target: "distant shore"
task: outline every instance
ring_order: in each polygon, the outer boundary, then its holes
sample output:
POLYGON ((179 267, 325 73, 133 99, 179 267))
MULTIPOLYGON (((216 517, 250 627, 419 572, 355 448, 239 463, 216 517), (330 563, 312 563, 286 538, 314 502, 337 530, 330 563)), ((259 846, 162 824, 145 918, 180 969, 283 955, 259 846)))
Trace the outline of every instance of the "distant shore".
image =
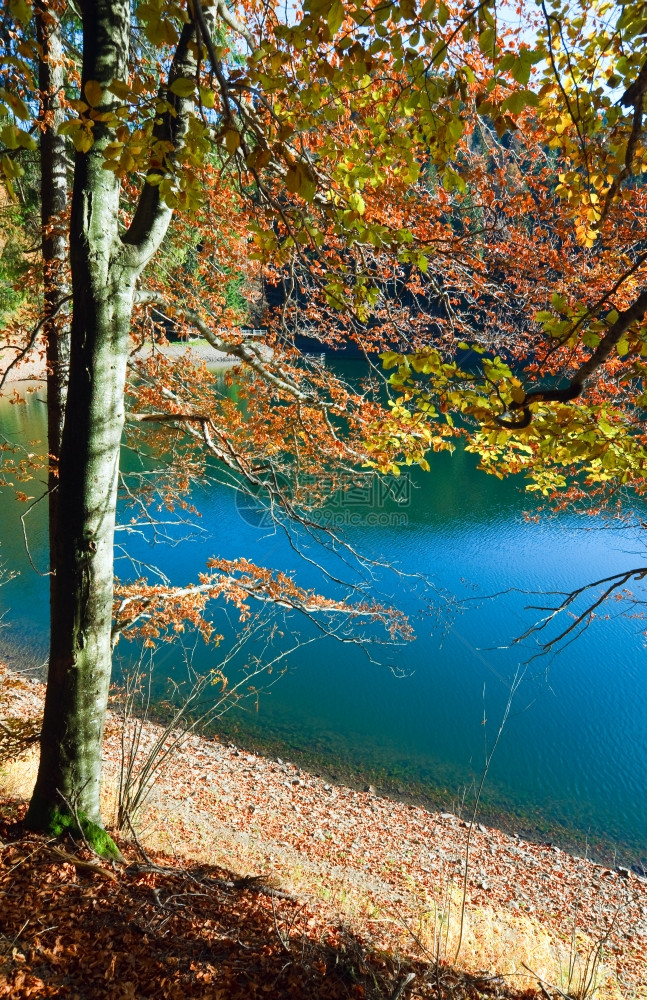
MULTIPOLYGON (((156 345, 154 350, 166 357, 179 358, 204 362, 210 367, 228 366, 238 363, 238 359, 214 348, 205 341, 185 342, 174 341, 163 345, 156 345)), ((38 341, 31 352, 10 369, 4 385, 17 383, 40 382, 46 379, 46 365, 44 345, 38 341)), ((16 356, 16 352, 3 347, 0 351, 0 377, 16 356)), ((144 356, 150 356, 154 349, 149 345, 145 345, 140 352, 144 356)))
MULTIPOLYGON (((5 382, 5 387, 9 384, 29 382, 39 382, 44 380, 46 376, 46 365, 43 345, 36 344, 28 355, 10 368, 6 375, 5 382)), ((5 347, 0 349, 0 378, 13 362, 17 355, 15 351, 5 347)))
MULTIPOLYGON (((185 342, 173 341, 163 345, 155 345, 155 351, 167 357, 178 358, 185 357, 189 360, 203 361, 209 366, 227 366, 239 363, 239 359, 222 351, 217 350, 204 340, 185 342)), ((146 356, 150 356, 154 352, 150 345, 146 345, 141 352, 146 356)))

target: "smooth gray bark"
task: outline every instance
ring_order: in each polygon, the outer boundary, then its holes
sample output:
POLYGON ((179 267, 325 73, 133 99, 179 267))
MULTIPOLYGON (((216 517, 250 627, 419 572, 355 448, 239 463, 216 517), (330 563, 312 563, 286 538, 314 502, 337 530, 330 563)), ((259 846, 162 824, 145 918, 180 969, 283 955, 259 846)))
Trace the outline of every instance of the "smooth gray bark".
MULTIPOLYGON (((58 498, 51 540, 52 583, 50 657, 38 776, 27 818, 28 825, 58 833, 71 812, 90 824, 86 834, 100 828, 101 749, 111 671, 111 628, 113 593, 113 551, 120 445, 124 421, 124 394, 133 298, 138 275, 161 243, 172 212, 159 198, 157 188, 145 186, 130 232, 119 235, 120 180, 104 167, 103 149, 112 136, 105 126, 96 122, 91 150, 76 154, 70 228, 70 254, 73 301, 69 381, 60 451, 58 498)), ((117 102, 105 88, 112 80, 128 78, 130 0, 83 0, 83 83, 96 80, 104 90, 101 111, 117 102)), ((179 42, 170 78, 195 74, 194 28, 187 24, 179 42)), ((159 126, 177 147, 183 141, 188 103, 173 97, 176 114, 165 116, 159 126)))
MULTIPOLYGON (((66 810, 65 800, 92 822, 100 823, 100 780, 101 746, 110 675, 110 627, 113 589, 112 552, 128 334, 135 273, 119 264, 123 251, 118 237, 119 179, 102 168, 102 151, 110 135, 99 125, 91 151, 76 155, 70 231, 70 255, 74 304, 71 334, 70 374, 60 456, 57 512, 51 540, 52 572, 50 657, 38 777, 28 815, 30 825, 47 827, 54 815, 66 810)), ((128 0, 97 0, 83 3, 84 36, 82 85, 93 79, 104 85, 127 74, 130 10, 128 0)))

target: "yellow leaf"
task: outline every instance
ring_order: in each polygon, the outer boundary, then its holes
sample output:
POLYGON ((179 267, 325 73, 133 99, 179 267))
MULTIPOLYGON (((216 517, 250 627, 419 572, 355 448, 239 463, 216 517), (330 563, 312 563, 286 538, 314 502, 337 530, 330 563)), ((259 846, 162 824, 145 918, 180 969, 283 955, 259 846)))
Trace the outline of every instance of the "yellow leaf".
POLYGON ((9 8, 12 14, 25 25, 29 24, 32 14, 32 6, 24 0, 9 0, 9 8))
POLYGON ((121 170, 127 173, 133 170, 135 166, 135 161, 131 154, 125 149, 121 156, 119 165, 121 170))
POLYGON ((195 80, 193 79, 183 77, 179 77, 171 83, 168 89, 174 94, 183 98, 187 98, 193 95, 195 88, 195 80))
POLYGON ((316 183, 309 173, 306 166, 301 163, 297 163, 288 170, 285 178, 287 190, 292 193, 300 195, 305 201, 311 202, 316 192, 316 183))
POLYGON ((73 132, 72 139, 75 147, 79 152, 86 153, 89 151, 93 144, 93 136, 91 131, 89 128, 83 127, 73 132))
POLYGON ((9 106, 15 115, 22 120, 26 120, 31 117, 31 113, 22 99, 13 92, 7 91, 3 88, 0 88, 0 101, 9 106))
POLYGON ((224 132, 224 140, 227 150, 230 154, 234 154, 240 145, 240 136, 237 130, 229 128, 224 132))
POLYGON ((118 80, 113 80, 107 89, 121 100, 126 100, 130 93, 130 88, 126 82, 118 80))
POLYGON ((204 108, 214 108, 215 102, 215 94, 212 89, 200 86, 199 90, 201 103, 204 108))
POLYGON ((104 157, 108 159, 112 159, 120 156, 123 148, 123 143, 119 142, 114 142, 105 147, 104 152, 104 157))
POLYGON ((99 83, 94 80, 90 80, 85 84, 84 91, 87 102, 91 107, 95 107, 99 105, 103 95, 103 91, 99 83))

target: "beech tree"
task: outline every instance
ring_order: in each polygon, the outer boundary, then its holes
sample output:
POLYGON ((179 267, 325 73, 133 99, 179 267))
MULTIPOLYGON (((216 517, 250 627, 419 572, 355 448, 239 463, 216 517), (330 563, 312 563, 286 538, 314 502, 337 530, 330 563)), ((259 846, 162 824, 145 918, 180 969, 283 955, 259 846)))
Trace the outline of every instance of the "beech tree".
MULTIPOLYGON (((167 228, 172 210, 151 186, 145 187, 127 232, 120 233, 120 177, 104 167, 104 151, 111 138, 117 101, 107 86, 128 78, 131 28, 129 3, 82 4, 82 60, 80 89, 94 115, 76 143, 69 236, 72 301, 70 366, 65 405, 67 414, 58 450, 50 427, 50 446, 58 461, 52 529, 51 634, 48 680, 41 744, 41 763, 27 821, 33 827, 56 830, 62 825, 66 798, 90 824, 100 824, 100 752, 111 664, 114 523, 120 443, 124 419, 124 390, 133 298, 138 277, 159 246, 167 228)), ((178 156, 188 131, 187 100, 170 92, 155 135, 178 156)), ((197 61, 195 24, 186 25, 177 44, 168 81, 195 76, 197 61)), ((60 38, 53 14, 42 8, 36 11, 41 47, 49 30, 41 64, 54 66, 61 59, 51 41, 60 38)), ((55 138, 51 148, 45 147, 44 213, 62 209, 51 205, 56 174, 66 170, 56 159, 55 138)), ((58 357, 50 365, 58 380, 65 376, 58 357)), ((52 97, 53 86, 45 78, 45 93, 52 97)), ((50 400, 50 411, 55 411, 59 400, 50 400)))
MULTIPOLYGON (((340 483, 340 475, 399 474, 402 464, 427 465, 427 451, 453 447, 453 409, 476 423, 468 443, 497 474, 526 467, 544 489, 556 441, 572 465, 606 402, 581 396, 591 373, 609 369, 612 349, 625 344, 635 353, 644 313, 636 235, 643 189, 631 179, 642 160, 642 9, 630 4, 598 43, 599 8, 582 0, 572 15, 557 5, 544 10, 536 43, 531 44, 534 9, 512 29, 492 4, 310 0, 286 18, 272 2, 158 2, 133 5, 127 0, 85 0, 78 6, 9 0, 11 28, 3 69, 3 167, 8 188, 18 184, 22 157, 39 143, 42 183, 44 312, 16 357, 44 330, 47 337, 50 453, 51 643, 40 769, 28 816, 30 825, 55 832, 80 819, 100 850, 112 849, 100 826, 100 749, 115 638, 136 633, 153 642, 188 619, 208 636, 207 600, 275 602, 310 615, 378 622, 403 635, 407 629, 395 613, 365 601, 332 600, 305 591, 284 574, 214 557, 195 586, 180 588, 140 580, 115 592, 113 558, 120 450, 127 417, 129 443, 176 457, 162 486, 171 505, 203 470, 206 454, 253 487, 266 489, 271 506, 311 531, 307 508, 340 483), (192 329, 241 362, 235 378, 244 408, 216 395, 208 371, 136 350, 161 312, 180 328, 192 329), (298 354, 293 334, 305 331, 332 345, 349 338, 396 369, 390 408, 368 387, 353 387, 298 354), (270 318, 265 344, 243 339, 225 289, 232 272, 258 279, 259 273, 284 285, 283 302, 270 318), (462 343, 485 352, 483 376, 461 368, 454 355, 462 343), (570 370, 569 385, 547 389, 534 378, 570 370), (501 357, 504 347, 533 374, 529 383, 501 357), (629 115, 619 113, 612 92, 623 84, 629 115), (283 475, 293 482, 290 497, 280 487, 283 475)), ((615 431, 595 458, 597 468, 630 448, 615 431)), ((635 357, 630 378, 643 376, 635 357)))
MULTIPOLYGON (((355 336, 365 347, 384 346, 381 325, 369 323, 390 279, 403 268, 427 270, 424 250, 407 230, 407 190, 421 175, 409 133, 414 110, 421 138, 448 185, 457 182, 450 160, 466 128, 458 99, 475 83, 482 57, 465 32, 471 58, 445 77, 428 73, 458 35, 447 27, 448 7, 428 3, 421 12, 411 7, 314 3, 285 24, 272 4, 240 5, 160 2, 133 7, 128 0, 85 0, 70 9, 62 2, 10 0, 1 99, 5 113, 3 166, 8 191, 19 183, 22 151, 39 147, 41 161, 44 313, 15 360, 33 345, 41 328, 47 339, 50 474, 51 641, 39 771, 27 818, 29 826, 55 833, 80 822, 88 839, 104 854, 115 849, 100 827, 100 757, 114 637, 146 621, 147 638, 187 617, 209 633, 201 611, 208 598, 274 601, 310 615, 338 613, 403 629, 398 617, 372 604, 328 600, 299 589, 291 578, 239 562, 214 559, 198 585, 183 590, 140 584, 123 592, 114 610, 113 555, 120 449, 125 418, 125 393, 134 306, 164 308, 246 366, 248 414, 220 403, 218 425, 205 371, 180 379, 163 360, 132 361, 140 378, 128 393, 134 430, 152 425, 181 450, 186 471, 196 442, 250 482, 267 487, 302 524, 305 491, 290 501, 278 493, 276 469, 290 453, 304 474, 321 472, 323 460, 348 469, 373 459, 366 444, 381 406, 299 359, 285 332, 290 327, 290 299, 264 353, 238 336, 222 310, 222 289, 211 296, 221 314, 204 308, 205 282, 165 284, 148 267, 166 238, 174 213, 187 223, 200 220, 206 238, 210 213, 227 217, 234 244, 254 239, 248 258, 284 277, 298 268, 316 294, 306 310, 308 323, 321 323, 334 311, 327 339, 355 336), (392 31, 403 20, 410 44, 392 31), (236 45, 246 47, 245 63, 237 57, 236 45), (248 209, 242 227, 236 213, 248 209)), ((485 5, 459 14, 465 25, 493 17, 485 5)))

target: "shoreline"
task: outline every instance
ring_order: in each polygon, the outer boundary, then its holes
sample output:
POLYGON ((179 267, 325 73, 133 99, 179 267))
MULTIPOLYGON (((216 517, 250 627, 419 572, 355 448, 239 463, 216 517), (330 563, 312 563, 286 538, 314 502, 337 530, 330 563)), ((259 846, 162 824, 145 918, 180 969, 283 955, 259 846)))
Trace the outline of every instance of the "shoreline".
MULTIPOLYGON (((468 799, 461 802, 461 788, 450 793, 440 784, 432 787, 421 779, 415 780, 403 775, 397 778, 371 762, 350 761, 339 758, 331 760, 326 754, 297 746, 286 738, 256 734, 242 727, 225 725, 214 733, 219 742, 230 740, 242 750, 268 759, 287 756, 305 771, 328 782, 344 785, 358 792, 365 791, 368 786, 374 787, 379 795, 401 805, 421 807, 430 812, 452 813, 462 822, 468 822, 471 814, 472 802, 468 799)), ((600 834, 592 845, 586 829, 560 822, 547 816, 531 816, 520 806, 489 801, 486 793, 477 812, 475 823, 492 827, 509 837, 522 839, 536 845, 560 849, 575 859, 582 857, 604 867, 627 866, 637 875, 647 877, 647 844, 639 845, 619 838, 604 840, 600 834)))
MULTIPOLYGON (((507 960, 511 933, 521 934, 529 948, 540 933, 549 934, 556 947, 568 938, 574 927, 594 941, 614 913, 614 932, 605 949, 615 977, 626 987, 609 995, 634 1000, 647 996, 643 991, 647 966, 647 881, 624 869, 613 870, 551 846, 534 844, 478 822, 472 830, 457 815, 393 801, 372 791, 358 791, 343 783, 331 783, 286 760, 259 756, 231 743, 190 735, 157 780, 150 800, 137 821, 143 847, 204 861, 253 875, 261 871, 291 892, 319 898, 353 916, 369 913, 370 931, 378 936, 393 932, 394 912, 410 922, 461 890, 468 834, 471 842, 466 895, 467 919, 476 937, 504 946, 500 961, 507 960)), ((33 717, 42 707, 43 685, 0 667, 0 696, 3 676, 10 679, 11 716, 33 717)), ((120 771, 121 726, 118 714, 108 712, 103 756, 106 787, 114 790, 120 771)), ((141 733, 144 754, 161 732, 158 724, 145 722, 141 733)), ((35 766, 33 758, 28 775, 22 770, 22 801, 27 797, 35 766)), ((472 959, 481 970, 499 962, 477 951, 472 959)), ((114 807, 114 799, 104 801, 106 818, 114 807)), ((7 697, 0 714, 7 715, 7 697)))
MULTIPOLYGON (((470 783, 456 783, 434 774, 435 784, 426 784, 413 773, 406 774, 403 768, 382 768, 376 755, 364 762, 352 753, 343 753, 344 747, 340 743, 338 755, 334 747, 332 766, 325 749, 313 750, 303 745, 295 747, 289 734, 258 733, 244 727, 232 727, 226 718, 223 729, 242 744, 266 755, 289 753, 298 758, 307 770, 327 774, 332 780, 337 773, 350 785, 359 788, 369 784, 380 788, 382 792, 397 801, 422 805, 427 808, 456 810, 455 803, 461 799, 461 790, 470 783)), ((576 855, 587 851, 597 862, 611 864, 619 857, 636 871, 647 866, 647 844, 638 843, 637 837, 623 837, 614 825, 612 834, 596 834, 592 850, 588 843, 587 828, 584 824, 570 823, 565 809, 563 819, 531 813, 529 804, 518 805, 513 801, 489 800, 487 784, 486 791, 479 813, 480 818, 510 834, 520 833, 523 837, 538 843, 549 841, 576 855)), ((229 366, 236 361, 215 350, 205 342, 187 345, 183 342, 173 342, 159 349, 162 353, 180 358, 186 354, 215 365, 229 366)), ((24 380, 36 379, 35 370, 39 360, 44 364, 41 351, 35 350, 30 373, 20 365, 11 374, 16 382, 24 380)), ((20 664, 20 653, 14 658, 20 664)))
MULTIPOLYGON (((358 758, 352 762, 345 756, 330 757, 329 752, 297 744, 298 731, 293 739, 285 734, 262 733, 253 727, 246 728, 245 721, 226 714, 205 733, 205 739, 234 744, 242 751, 270 760, 277 757, 290 758, 305 772, 332 784, 341 784, 357 792, 362 792, 369 786, 375 788, 379 795, 404 806, 420 807, 430 812, 452 813, 462 822, 471 815, 471 802, 463 797, 464 787, 449 791, 440 784, 434 786, 401 774, 397 777, 378 765, 358 758)), ((515 804, 488 801, 487 790, 478 810, 475 823, 495 828, 507 837, 520 838, 539 847, 556 847, 575 859, 584 858, 596 864, 612 868, 619 866, 629 868, 635 875, 647 877, 647 845, 620 838, 603 839, 601 834, 592 842, 586 829, 540 815, 531 815, 515 804)), ((16 643, 2 643, 0 631, 0 662, 14 675, 44 683, 47 669, 39 655, 28 666, 16 643)), ((167 717, 152 704, 148 717, 154 724, 164 724, 167 717)))
MULTIPOLYGON (((204 361, 210 367, 216 368, 233 366, 240 363, 237 358, 215 349, 205 341, 190 343, 179 341, 173 341, 163 345, 155 345, 155 351, 172 358, 182 358, 186 355, 198 361, 204 361)), ((37 343, 28 356, 11 369, 6 379, 5 386, 26 382, 39 383, 46 381, 46 363, 44 347, 37 343)), ((15 356, 15 352, 8 348, 0 348, 0 375, 15 356)), ((147 357, 154 352, 150 345, 145 345, 142 351, 143 356, 147 357)))
MULTIPOLYGON (((331 759, 329 754, 297 745, 286 736, 259 733, 245 727, 244 721, 228 723, 228 712, 203 735, 204 740, 234 745, 243 753, 249 753, 269 761, 278 757, 291 759, 299 769, 327 783, 344 786, 357 793, 365 792, 368 787, 373 788, 379 796, 404 807, 422 808, 430 813, 453 814, 461 824, 469 820, 471 809, 470 801, 461 802, 460 788, 449 794, 440 784, 436 787, 403 776, 399 778, 386 774, 379 766, 358 759, 352 763, 340 757, 331 759)), ((484 825, 497 830, 506 837, 521 839, 538 847, 563 851, 575 860, 585 860, 597 865, 614 869, 620 866, 629 869, 635 876, 647 878, 647 844, 643 846, 621 839, 595 840, 592 845, 587 831, 574 825, 559 824, 548 817, 531 817, 520 807, 489 802, 486 795, 477 812, 475 826, 484 825)), ((30 682, 45 683, 46 669, 42 662, 20 668, 17 664, 21 656, 13 643, 5 645, 0 641, 0 662, 10 673, 30 682)), ((147 715, 152 725, 162 725, 168 720, 164 712, 152 704, 147 715)))

